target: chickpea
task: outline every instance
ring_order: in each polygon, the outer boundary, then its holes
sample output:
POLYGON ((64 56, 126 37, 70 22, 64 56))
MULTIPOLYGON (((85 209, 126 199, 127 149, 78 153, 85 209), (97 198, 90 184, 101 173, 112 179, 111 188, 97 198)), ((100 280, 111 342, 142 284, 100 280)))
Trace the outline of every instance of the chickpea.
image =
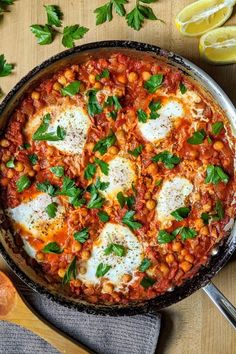
POLYGON ((124 130, 121 129, 117 131, 116 134, 116 135, 118 142, 120 141, 124 141, 125 139, 126 134, 125 134, 124 130))
POLYGON ((81 208, 80 211, 80 215, 83 216, 87 216, 88 212, 85 208, 81 208))
POLYGON ((61 267, 58 271, 58 274, 60 278, 63 278, 66 272, 66 270, 62 268, 61 267))
POLYGON ((33 170, 29 170, 28 175, 31 177, 35 176, 35 171, 33 170))
POLYGON ((185 272, 187 272, 191 269, 192 265, 192 264, 187 261, 184 261, 180 263, 180 268, 185 272))
POLYGON ((102 84, 100 82, 96 82, 93 87, 95 87, 93 88, 98 90, 102 88, 102 84))
POLYGON ((80 266, 79 271, 79 273, 83 275, 84 274, 85 274, 87 270, 85 266, 80 266))
POLYGON ((103 286, 103 290, 105 293, 112 294, 113 290, 114 290, 114 286, 110 283, 104 283, 103 286))
POLYGON ((2 178, 1 177, 0 182, 2 186, 7 186, 9 181, 8 178, 2 178))
POLYGON ((173 242, 172 246, 172 250, 175 252, 179 252, 182 248, 182 246, 180 242, 176 241, 177 242, 173 242))
POLYGON ((124 274, 122 277, 122 281, 125 283, 127 283, 131 281, 132 277, 130 274, 124 274))
POLYGON ((209 212, 211 210, 212 206, 211 202, 210 201, 208 202, 205 204, 204 204, 202 208, 204 212, 209 212))
POLYGON ((114 89, 114 94, 118 97, 122 97, 124 94, 125 93, 123 88, 118 88, 114 89))
POLYGON ((89 77, 89 81, 92 85, 93 84, 96 82, 96 78, 94 74, 90 74, 89 77))
POLYGON ((196 201, 200 201, 201 197, 200 193, 196 192, 194 195, 195 202, 196 201))
POLYGON ((204 223, 202 219, 201 218, 197 218, 199 219, 196 219, 195 223, 195 227, 198 231, 199 230, 204 226, 204 223))
POLYGON ((72 70, 68 69, 67 69, 64 74, 65 78, 68 80, 73 80, 74 78, 74 74, 72 70))
POLYGON ((80 287, 82 284, 82 282, 78 279, 74 280, 73 281, 73 285, 76 287, 80 287))
POLYGON ((58 78, 58 82, 63 86, 66 85, 67 81, 65 77, 66 76, 61 75, 63 76, 61 76, 58 78))
POLYGON ((143 72, 142 73, 142 77, 144 81, 147 81, 151 76, 151 74, 149 72, 145 71, 143 72))
POLYGON ((199 156, 199 152, 196 150, 190 150, 189 153, 189 157, 193 159, 195 159, 199 156))
POLYGON ((191 263, 193 263, 194 259, 194 257, 190 254, 188 254, 185 256, 185 260, 191 263))
POLYGON ((95 144, 93 142, 89 142, 87 145, 87 149, 90 151, 92 151, 94 147, 95 144))
POLYGON ((146 151, 149 152, 151 152, 153 149, 153 145, 151 143, 147 143, 145 147, 146 147, 146 151))
POLYGON ((144 199, 147 200, 151 199, 151 193, 150 192, 146 192, 144 196, 144 199))
POLYGON ((119 74, 117 77, 117 79, 120 83, 125 84, 126 84, 127 80, 126 76, 123 74, 119 74))
POLYGON ((169 264, 173 263, 175 259, 173 255, 174 254, 168 254, 165 259, 168 264, 169 264))
POLYGON ((8 170, 7 175, 8 180, 9 179, 13 178, 14 174, 13 170, 9 169, 11 170, 8 170))
POLYGON ((22 172, 24 170, 24 166, 22 162, 18 161, 15 163, 15 170, 18 172, 22 172))
POLYGON ((183 249, 182 251, 181 249, 181 254, 182 256, 186 256, 188 253, 189 252, 185 249, 183 249))
POLYGON ((38 261, 42 261, 44 258, 44 254, 42 252, 38 252, 36 256, 36 258, 38 261))
POLYGON ((111 146, 108 151, 109 151, 109 153, 113 155, 117 155, 119 151, 119 149, 115 146, 111 146))
POLYGON ((213 145, 213 147, 216 151, 220 151, 224 148, 224 144, 220 141, 216 141, 213 145))
POLYGON ((10 142, 6 139, 2 139, 0 142, 0 145, 3 147, 9 147, 10 146, 10 142))
POLYGON ((148 174, 152 175, 156 174, 158 169, 156 164, 152 163, 147 167, 147 170, 148 174))
POLYGON ((81 259, 84 261, 88 260, 90 257, 90 252, 86 250, 83 250, 81 253, 81 259))
POLYGON ((155 208, 156 204, 156 202, 155 201, 151 199, 152 200, 148 200, 146 203, 146 206, 148 210, 153 210, 155 208))
POLYGON ((160 268, 161 272, 165 275, 169 272, 169 268, 166 264, 162 263, 160 266, 160 268))
POLYGON ((55 82, 53 85, 53 89, 56 91, 60 91, 62 87, 62 86, 59 82, 55 82))
POLYGON ((40 170, 40 165, 38 164, 36 165, 34 165, 33 168, 34 171, 39 172, 40 170))
POLYGON ((207 226, 203 226, 200 230, 200 233, 205 236, 207 236, 209 233, 208 227, 207 226))
POLYGON ((133 72, 130 72, 128 75, 128 81, 132 83, 136 81, 138 78, 138 77, 137 73, 133 72))
POLYGON ((79 252, 80 251, 82 247, 81 243, 78 242, 74 244, 73 247, 73 252, 79 252))
POLYGON ((39 100, 40 96, 40 93, 36 91, 33 91, 31 94, 31 98, 35 100, 39 100))

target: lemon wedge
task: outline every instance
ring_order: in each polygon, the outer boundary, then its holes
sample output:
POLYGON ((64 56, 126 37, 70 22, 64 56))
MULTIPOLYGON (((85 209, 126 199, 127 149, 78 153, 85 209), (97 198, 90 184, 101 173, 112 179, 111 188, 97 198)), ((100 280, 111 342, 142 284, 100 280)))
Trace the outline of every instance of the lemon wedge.
POLYGON ((183 35, 188 36, 200 36, 208 31, 220 26, 227 21, 231 15, 235 4, 236 0, 199 0, 185 7, 176 17, 175 22, 178 29, 183 35))
POLYGON ((199 48, 201 56, 206 60, 211 63, 216 64, 227 64, 236 63, 236 26, 227 26, 215 29, 203 35, 200 39, 199 48))

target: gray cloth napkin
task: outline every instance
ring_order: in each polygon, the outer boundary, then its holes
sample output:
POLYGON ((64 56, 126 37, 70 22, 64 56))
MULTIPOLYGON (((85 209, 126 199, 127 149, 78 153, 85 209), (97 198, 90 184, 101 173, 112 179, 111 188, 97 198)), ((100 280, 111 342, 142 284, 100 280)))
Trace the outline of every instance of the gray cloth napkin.
MULTIPOLYGON (((27 300, 44 318, 75 339, 82 343, 91 350, 101 354, 154 354, 160 332, 161 314, 153 314, 117 317, 88 315, 62 306, 55 303, 43 296, 39 296, 38 294, 26 287, 21 285, 21 292, 27 300)), ((0 353, 13 354, 32 354, 54 354, 59 353, 51 345, 28 331, 18 326, 8 323, 4 321, 0 321, 0 353)))

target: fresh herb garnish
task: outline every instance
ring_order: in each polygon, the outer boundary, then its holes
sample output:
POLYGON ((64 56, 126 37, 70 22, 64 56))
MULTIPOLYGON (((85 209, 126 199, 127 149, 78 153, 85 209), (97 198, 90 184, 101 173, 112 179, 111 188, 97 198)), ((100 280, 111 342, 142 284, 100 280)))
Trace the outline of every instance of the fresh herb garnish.
POLYGON ((90 201, 88 202, 87 207, 91 209, 97 208, 101 208, 105 201, 105 198, 104 198, 100 195, 99 190, 104 190, 108 187, 109 183, 103 182, 98 178, 95 184, 90 185, 88 189, 90 193, 91 197, 90 201))
POLYGON ((116 119, 117 117, 117 111, 113 111, 115 110, 108 112, 108 117, 112 118, 115 122, 116 119))
POLYGON ((61 254, 63 251, 60 246, 59 246, 57 242, 51 242, 47 244, 42 250, 43 253, 50 253, 57 254, 61 254))
POLYGON ((139 3, 141 2, 150 4, 157 0, 140 0, 140 2, 136 0, 136 5, 126 16, 126 18, 128 26, 129 26, 137 31, 139 31, 143 25, 143 23, 145 19, 152 20, 158 20, 151 7, 142 5, 139 3))
POLYGON ((160 117, 160 115, 157 111, 161 108, 161 103, 160 101, 156 101, 156 102, 152 100, 149 105, 149 108, 151 111, 149 118, 152 119, 156 119, 160 117))
POLYGON ((88 228, 86 227, 87 228, 83 228, 82 230, 74 232, 74 236, 73 234, 75 240, 81 242, 79 243, 84 243, 88 240, 89 236, 88 228))
POLYGON ((108 148, 115 144, 116 140, 116 138, 115 134, 111 131, 111 133, 106 137, 98 141, 95 145, 93 149, 94 152, 99 151, 101 155, 103 155, 107 152, 108 148))
POLYGON ((96 272, 96 276, 99 277, 103 277, 111 268, 111 266, 103 263, 100 263, 97 268, 96 272))
POLYGON ((14 158, 10 160, 6 163, 6 167, 10 168, 14 168, 15 167, 14 158))
POLYGON ((152 263, 148 258, 144 258, 141 263, 139 267, 139 271, 144 272, 152 265, 152 263))
POLYGON ((50 203, 45 209, 45 210, 50 218, 54 218, 56 215, 56 214, 58 207, 58 203, 54 202, 50 203))
POLYGON ((142 224, 134 220, 135 211, 129 210, 131 211, 126 212, 126 213, 122 219, 122 222, 133 230, 134 230, 138 229, 142 227, 142 224))
POLYGON ((108 246, 104 251, 105 255, 108 255, 112 253, 112 252, 117 256, 125 256, 126 252, 126 248, 122 245, 117 244, 113 243, 109 244, 108 246))
POLYGON ((225 214, 222 202, 219 200, 216 201, 215 209, 216 215, 213 215, 212 217, 214 221, 219 221, 223 219, 224 219, 225 214))
POLYGON ((96 165, 91 163, 89 163, 86 167, 84 173, 84 178, 88 180, 93 178, 96 172, 96 165))
POLYGON ((155 93, 157 89, 161 87, 163 80, 164 77, 163 74, 155 74, 157 75, 153 75, 145 82, 144 87, 144 88, 148 90, 149 93, 155 93))
POLYGON ((109 164, 104 161, 97 158, 95 158, 96 165, 97 164, 100 168, 102 173, 106 175, 108 175, 109 171, 109 164))
POLYGON ((132 150, 128 150, 128 153, 135 157, 137 157, 141 154, 144 147, 143 145, 139 145, 139 146, 132 150))
POLYGON ((52 27, 46 24, 47 25, 39 25, 35 24, 30 26, 31 31, 35 36, 37 39, 37 43, 41 45, 46 45, 52 43, 55 35, 54 31, 52 27))
POLYGON ((98 81, 103 78, 109 78, 110 74, 108 69, 104 69, 101 73, 96 75, 95 79, 98 81))
POLYGON ((126 13, 124 6, 124 4, 128 3, 128 1, 126 0, 110 0, 110 1, 103 5, 95 9, 94 12, 96 15, 96 25, 98 25, 102 24, 107 21, 111 21, 113 17, 113 7, 114 5, 115 12, 120 16, 124 16, 126 13))
POLYGON ((185 227, 180 227, 176 229, 171 233, 175 236, 178 236, 176 235, 180 234, 183 241, 190 238, 195 238, 197 236, 197 232, 193 229, 188 227, 183 226, 185 227))
POLYGON ((62 44, 67 48, 71 48, 75 46, 74 41, 77 40, 82 39, 84 36, 89 30, 89 29, 83 26, 76 24, 77 25, 67 26, 65 27, 63 31, 62 44))
POLYGON ((51 118, 50 114, 46 114, 43 118, 43 121, 39 127, 33 135, 32 139, 36 141, 55 141, 64 140, 66 133, 64 129, 59 126, 57 126, 56 132, 47 132, 51 118))
POLYGON ((59 27, 62 25, 61 21, 63 16, 62 12, 60 10, 59 6, 55 5, 44 5, 45 9, 46 9, 47 17, 47 21, 48 25, 53 25, 57 27, 59 27))
POLYGON ((137 111, 138 121, 144 123, 148 122, 147 121, 147 117, 148 117, 146 112, 141 109, 138 109, 137 111))
POLYGON ((201 214, 201 218, 206 226, 207 225, 209 224, 210 217, 211 218, 209 214, 205 213, 203 213, 201 214))
POLYGON ((64 167, 62 166, 53 166, 55 167, 51 167, 50 170, 55 176, 60 178, 64 176, 64 167))
POLYGON ((56 193, 58 194, 68 196, 68 200, 70 204, 71 204, 75 207, 79 207, 84 204, 85 204, 86 201, 85 200, 82 196, 84 191, 78 187, 76 186, 75 181, 66 176, 63 179, 63 184, 61 190, 56 193))
POLYGON ((108 222, 110 219, 110 218, 107 212, 103 211, 99 211, 98 214, 98 218, 99 216, 100 221, 104 222, 108 222))
POLYGON ((190 208, 186 207, 181 207, 175 210, 176 211, 171 212, 171 214, 177 221, 181 221, 185 218, 187 218, 190 212, 190 208))
POLYGON ((218 184, 219 182, 228 183, 229 179, 229 177, 223 170, 220 166, 210 165, 207 166, 206 174, 205 183, 209 183, 218 184))
POLYGON ((117 96, 109 96, 106 101, 105 104, 105 106, 114 106, 115 110, 118 110, 122 108, 122 107, 117 96))
POLYGON ((175 238, 175 236, 173 234, 169 233, 168 232, 164 230, 160 230, 157 238, 158 242, 158 243, 163 244, 168 243, 174 240, 175 238))
POLYGON ((75 256, 74 258, 68 267, 65 274, 63 278, 63 283, 64 285, 68 283, 69 283, 72 278, 75 279, 76 279, 77 273, 76 260, 77 260, 75 256))
POLYGON ((187 89, 185 85, 181 82, 179 85, 179 87, 181 94, 185 94, 187 91, 187 89))
POLYGON ((13 65, 6 62, 6 60, 3 53, 2 55, 1 53, 0 58, 0 77, 4 77, 9 75, 11 74, 13 69, 13 65))
POLYGON ((38 156, 34 153, 29 155, 28 154, 28 158, 32 165, 36 165, 38 161, 38 156))
POLYGON ((3 12, 8 12, 7 6, 10 5, 12 5, 13 4, 15 0, 0 0, 0 14, 1 16, 3 12))
POLYGON ((181 160, 178 156, 167 151, 164 151, 154 156, 152 159, 153 162, 158 162, 160 161, 165 164, 165 167, 169 169, 173 169, 175 166, 175 165, 179 164, 181 160))
POLYGON ((215 135, 221 134, 220 133, 224 127, 224 125, 222 121, 217 121, 219 122, 215 122, 212 126, 212 133, 215 135))
POLYGON ((19 150, 22 150, 30 148, 30 144, 26 143, 23 144, 19 146, 19 150))
POLYGON ((25 175, 23 175, 16 181, 17 191, 17 192, 21 193, 22 192, 26 189, 30 187, 31 183, 30 179, 25 175))
POLYGON ((155 185, 158 187, 162 184, 163 180, 164 179, 160 179, 154 183, 156 184, 155 185))
POLYGON ((122 209, 126 203, 129 209, 132 208, 132 207, 135 202, 135 197, 132 195, 127 197, 121 192, 120 191, 117 195, 117 199, 122 209))
POLYGON ((103 110, 101 106, 98 102, 96 94, 97 94, 97 90, 90 90, 87 92, 88 100, 88 104, 87 106, 89 115, 93 117, 94 115, 99 114, 103 112, 103 110))
POLYGON ((204 130, 202 129, 203 130, 196 131, 194 132, 192 137, 191 137, 186 141, 190 144, 195 145, 202 144, 206 136, 206 134, 204 130))
POLYGON ((71 83, 65 87, 61 89, 61 92, 63 96, 73 96, 79 92, 80 88, 80 81, 75 81, 71 83))
POLYGON ((45 180, 45 181, 41 183, 37 183, 36 186, 39 191, 46 193, 53 197, 54 196, 55 196, 58 189, 59 188, 53 185, 47 180, 45 180))
POLYGON ((145 276, 141 281, 140 283, 142 287, 146 289, 152 286, 156 281, 153 279, 147 276, 145 276))

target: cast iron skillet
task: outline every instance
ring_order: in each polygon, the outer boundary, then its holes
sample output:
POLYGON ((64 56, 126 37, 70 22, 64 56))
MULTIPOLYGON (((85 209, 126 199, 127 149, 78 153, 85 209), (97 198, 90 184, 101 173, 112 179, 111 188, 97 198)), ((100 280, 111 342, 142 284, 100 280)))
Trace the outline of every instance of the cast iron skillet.
MULTIPOLYGON (((155 312, 179 301, 190 295, 201 287, 205 287, 204 290, 212 293, 216 291, 215 287, 211 284, 208 284, 210 280, 225 264, 236 249, 236 227, 232 219, 232 223, 229 236, 214 250, 207 266, 201 268, 197 275, 185 282, 182 286, 172 289, 168 292, 151 300, 140 303, 134 303, 124 306, 117 305, 107 306, 90 304, 84 301, 73 299, 53 285, 47 283, 37 270, 35 270, 27 264, 23 256, 17 252, 17 248, 2 211, 0 211, 0 250, 4 258, 12 269, 19 277, 22 280, 33 289, 41 294, 45 295, 52 300, 60 304, 76 309, 76 310, 93 314, 111 315, 115 316, 122 315, 132 315, 150 312, 155 312)), ((117 51, 126 53, 129 55, 142 58, 147 57, 155 57, 163 60, 177 67, 198 81, 213 97, 218 102, 225 112, 235 132, 236 130, 236 111, 233 105, 227 96, 215 82, 207 74, 192 63, 182 57, 158 47, 138 42, 122 41, 105 41, 103 42, 96 42, 76 47, 58 54, 47 60, 32 70, 24 77, 20 81, 8 94, 0 106, 0 129, 3 130, 8 118, 24 93, 35 86, 41 80, 47 77, 61 67, 66 65, 85 60, 92 55, 93 56, 108 55, 109 53, 117 51)), ((225 315, 229 316, 229 308, 230 304, 226 302, 228 300, 220 298, 221 302, 221 311, 226 312, 228 311, 225 315)), ((235 309, 231 307, 231 317, 236 315, 235 309)), ((236 319, 234 324, 236 327, 236 319)))

